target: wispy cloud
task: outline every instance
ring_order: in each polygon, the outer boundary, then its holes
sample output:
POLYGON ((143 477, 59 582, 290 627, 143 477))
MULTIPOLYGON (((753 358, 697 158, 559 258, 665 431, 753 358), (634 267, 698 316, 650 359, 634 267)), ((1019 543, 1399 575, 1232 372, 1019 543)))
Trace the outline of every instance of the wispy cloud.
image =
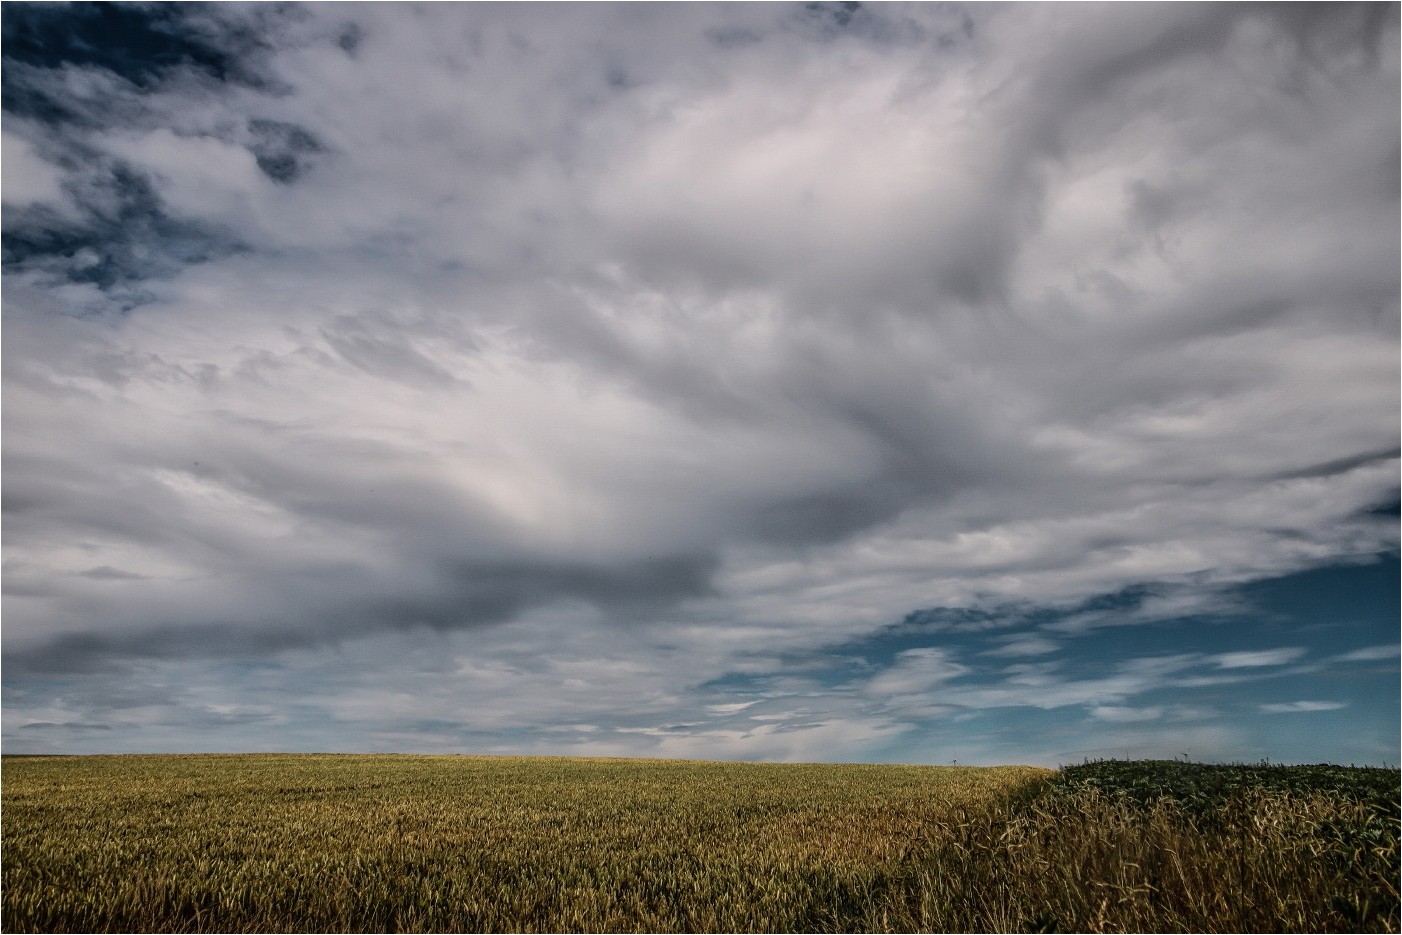
POLYGON ((1091 709, 1091 715, 1097 719, 1117 723, 1133 723, 1159 720, 1163 715, 1163 709, 1159 707, 1138 708, 1119 706, 1097 706, 1091 709))
POLYGON ((1333 661, 1342 663, 1391 660, 1397 661, 1402 652, 1397 645, 1377 645, 1350 651, 1334 657, 1333 661))
POLYGON ((1348 706, 1347 702, 1315 701, 1302 700, 1288 703, 1273 703, 1260 705, 1260 710, 1265 713, 1272 714, 1328 711, 1343 709, 1348 706))
POLYGON ((1284 665, 1297 660, 1305 654, 1306 650, 1300 647, 1283 648, 1266 650, 1231 652, 1218 655, 1211 660, 1218 668, 1230 669, 1268 667, 1284 665))

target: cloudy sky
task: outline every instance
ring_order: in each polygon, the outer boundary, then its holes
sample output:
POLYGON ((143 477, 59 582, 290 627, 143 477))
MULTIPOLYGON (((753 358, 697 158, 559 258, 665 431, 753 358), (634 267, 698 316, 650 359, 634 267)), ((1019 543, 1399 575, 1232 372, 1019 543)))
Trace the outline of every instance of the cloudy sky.
POLYGON ((856 5, 221 4, 61 6, 8 2, 3 12, 3 748, 8 752, 373 750, 1057 765, 1105 755, 1395 764, 1399 759, 1399 9, 1397 5, 856 5))

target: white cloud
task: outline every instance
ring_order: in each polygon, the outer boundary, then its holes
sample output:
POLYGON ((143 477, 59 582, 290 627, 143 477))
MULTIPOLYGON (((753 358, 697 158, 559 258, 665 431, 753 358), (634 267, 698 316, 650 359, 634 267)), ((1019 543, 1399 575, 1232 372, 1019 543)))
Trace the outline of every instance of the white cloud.
POLYGON ((982 655, 1001 657, 1018 657, 1042 655, 1058 651, 1062 646, 1055 641, 1038 636, 1029 636, 1012 638, 1003 645, 991 650, 985 651, 982 655))
POLYGON ((894 665, 886 669, 868 682, 866 688, 868 694, 883 697, 914 695, 928 693, 949 680, 957 678, 969 671, 967 667, 950 659, 947 652, 938 649, 926 648, 906 650, 897 655, 894 665))
POLYGON ((1133 723, 1159 720, 1163 717, 1164 711, 1162 707, 1132 708, 1134 707, 1101 705, 1091 708, 1091 716, 1099 720, 1120 723, 1133 723))
POLYGON ((1389 660, 1396 661, 1399 657, 1399 647, 1395 645, 1382 645, 1366 647, 1350 651, 1334 657, 1329 661, 1338 662, 1359 662, 1389 660))
POLYGON ((39 155, 30 141, 11 132, 5 132, 0 140, 0 151, 3 155, 3 198, 6 205, 21 206, 42 202, 54 203, 63 201, 61 186, 64 175, 58 166, 39 155))
POLYGON ((1268 650, 1229 652, 1212 657, 1212 661, 1218 668, 1227 669, 1252 668, 1278 666, 1293 662, 1305 655, 1306 650, 1299 647, 1291 647, 1268 650))
POLYGON ((1348 707, 1348 702, 1312 701, 1305 700, 1286 703, 1279 703, 1263 704, 1259 706, 1261 711, 1268 714, 1293 713, 1338 710, 1348 707))

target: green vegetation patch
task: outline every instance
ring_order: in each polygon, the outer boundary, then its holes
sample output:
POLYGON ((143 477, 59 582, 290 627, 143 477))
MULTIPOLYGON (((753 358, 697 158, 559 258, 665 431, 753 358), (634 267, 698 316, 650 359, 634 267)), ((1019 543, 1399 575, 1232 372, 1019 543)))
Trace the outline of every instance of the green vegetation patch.
POLYGON ((1165 760, 1101 760, 1063 768, 1052 781, 1053 792, 1066 794, 1092 788, 1106 795, 1122 795, 1141 805, 1149 805, 1161 799, 1172 798, 1180 808, 1202 815, 1219 809, 1243 792, 1275 792, 1298 796, 1323 795, 1369 804, 1381 812, 1396 815, 1402 788, 1402 774, 1396 769, 1344 766, 1326 764, 1293 766, 1265 764, 1204 764, 1165 760))

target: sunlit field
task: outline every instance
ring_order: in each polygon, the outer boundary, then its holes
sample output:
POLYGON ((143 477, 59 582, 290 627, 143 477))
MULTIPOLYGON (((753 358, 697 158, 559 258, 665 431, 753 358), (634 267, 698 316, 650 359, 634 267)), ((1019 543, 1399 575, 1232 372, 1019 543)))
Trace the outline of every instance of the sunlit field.
POLYGON ((1359 782, 1352 773, 1327 788, 1275 788, 1253 780, 1204 806, 1155 792, 1135 798, 1118 793, 1104 779, 1025 767, 971 768, 853 765, 799 765, 557 758, 259 755, 234 756, 6 757, 3 768, 3 924, 4 931, 1168 931, 1395 931, 1398 925, 1396 770, 1359 782))

